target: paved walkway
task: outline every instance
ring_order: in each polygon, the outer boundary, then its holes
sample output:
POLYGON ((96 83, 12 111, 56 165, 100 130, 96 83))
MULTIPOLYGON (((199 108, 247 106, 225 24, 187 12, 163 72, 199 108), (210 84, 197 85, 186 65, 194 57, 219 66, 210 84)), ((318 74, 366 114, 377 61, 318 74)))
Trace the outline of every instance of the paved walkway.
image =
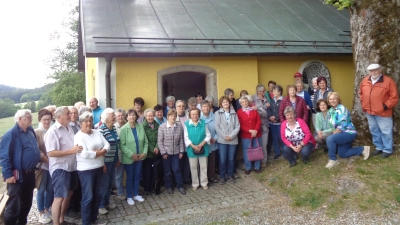
MULTIPOLYGON (((203 216, 211 212, 230 208, 234 206, 236 207, 253 202, 259 202, 266 199, 271 198, 271 196, 264 186, 258 182, 253 178, 254 172, 248 176, 244 175, 243 171, 239 171, 240 178, 233 184, 228 183, 224 185, 215 184, 211 184, 206 191, 200 188, 196 191, 192 191, 191 186, 186 186, 187 194, 185 195, 180 194, 176 189, 173 195, 167 194, 163 186, 161 190, 162 192, 159 196, 153 195, 149 197, 145 196, 145 201, 141 203, 135 202, 135 206, 129 206, 124 199, 123 202, 116 197, 111 196, 111 200, 117 204, 117 209, 110 210, 108 214, 100 217, 100 218, 109 220, 109 224, 158 224, 175 223, 177 219, 191 218, 195 216, 203 216)), ((29 224, 38 224, 39 214, 36 207, 36 200, 34 199, 33 205, 29 217, 29 224)), ((81 224, 81 218, 72 221, 81 224)), ((67 221, 73 222, 68 219, 67 221)))

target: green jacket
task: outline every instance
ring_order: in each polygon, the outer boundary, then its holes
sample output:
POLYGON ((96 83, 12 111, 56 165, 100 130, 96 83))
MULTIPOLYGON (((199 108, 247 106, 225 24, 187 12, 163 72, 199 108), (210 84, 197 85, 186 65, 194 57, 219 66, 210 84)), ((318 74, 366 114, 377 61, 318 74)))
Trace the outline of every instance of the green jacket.
MULTIPOLYGON (((122 164, 131 164, 134 162, 131 155, 136 154, 136 142, 129 123, 127 123, 121 128, 120 133, 120 145, 122 153, 122 164)), ((139 153, 142 154, 146 154, 147 156, 148 148, 148 139, 147 139, 143 125, 139 124, 136 124, 136 128, 138 136, 139 148, 139 153)))
POLYGON ((146 120, 145 118, 142 124, 148 140, 148 150, 146 159, 147 158, 154 158, 155 154, 154 153, 154 148, 158 148, 158 144, 157 141, 159 124, 155 121, 153 122, 154 126, 154 129, 151 128, 146 120))

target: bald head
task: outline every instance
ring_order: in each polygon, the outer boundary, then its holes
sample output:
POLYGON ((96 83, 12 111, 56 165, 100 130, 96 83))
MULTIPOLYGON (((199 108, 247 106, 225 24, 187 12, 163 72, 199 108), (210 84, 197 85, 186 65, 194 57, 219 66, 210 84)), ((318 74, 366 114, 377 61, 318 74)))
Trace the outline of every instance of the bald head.
POLYGON ((89 100, 89 107, 93 110, 97 108, 98 106, 98 101, 96 97, 91 97, 89 100))

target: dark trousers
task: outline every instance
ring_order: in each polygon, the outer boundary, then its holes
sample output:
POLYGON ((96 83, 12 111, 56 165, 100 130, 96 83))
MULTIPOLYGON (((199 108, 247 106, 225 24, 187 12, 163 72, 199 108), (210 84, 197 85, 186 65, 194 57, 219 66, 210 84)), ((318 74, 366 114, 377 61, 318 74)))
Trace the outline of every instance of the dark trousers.
POLYGON ((99 206, 101 201, 104 187, 103 182, 103 167, 82 171, 78 171, 78 175, 82 186, 82 196, 81 209, 82 225, 89 225, 93 223, 93 222, 97 220, 99 206))
POLYGON ((7 190, 9 197, 5 207, 4 216, 4 225, 11 225, 17 224, 27 224, 27 217, 31 208, 32 204, 33 195, 33 191, 35 187, 35 170, 33 169, 28 172, 22 172, 21 176, 23 177, 23 182, 19 183, 19 182, 11 184, 7 184, 7 190))
POLYGON ((181 170, 179 164, 180 163, 179 154, 175 154, 177 155, 168 155, 168 159, 162 159, 162 162, 164 170, 164 179, 166 188, 172 188, 172 184, 171 173, 172 171, 173 173, 177 187, 178 188, 182 188, 183 184, 182 179, 182 175, 181 170))
MULTIPOLYGON (((297 155, 298 154, 294 151, 288 146, 284 144, 282 150, 283 154, 285 157, 289 162, 291 164, 295 163, 296 161, 295 155, 297 155)), ((313 144, 309 142, 303 147, 302 148, 299 153, 302 155, 302 159, 304 160, 308 160, 314 148, 313 144)))
MULTIPOLYGON (((74 190, 72 197, 71 195, 70 203, 68 209, 76 212, 80 212, 81 210, 82 191, 81 187, 81 183, 79 179, 78 180, 78 186, 76 190, 74 190)), ((73 171, 70 173, 76 173, 77 178, 78 177, 77 173, 78 173, 77 171, 73 171)))
POLYGON ((185 152, 182 157, 180 161, 180 166, 182 174, 182 178, 183 182, 187 184, 191 184, 192 183, 191 178, 191 172, 190 168, 189 159, 186 152, 185 152))
POLYGON ((214 179, 215 177, 215 161, 216 151, 212 151, 214 152, 210 152, 208 158, 208 162, 207 177, 210 179, 214 179))
MULTIPOLYGON (((275 132, 271 129, 271 125, 270 124, 268 138, 269 141, 267 143, 267 151, 268 155, 272 154, 272 152, 273 142, 269 140, 273 140, 273 134, 271 133, 275 132)), ((278 150, 275 150, 275 154, 276 152, 278 150)))
POLYGON ((152 167, 153 161, 154 163, 154 158, 145 158, 147 159, 143 160, 142 167, 143 183, 143 187, 145 192, 152 192, 154 188, 154 180, 155 182, 154 170, 152 167))

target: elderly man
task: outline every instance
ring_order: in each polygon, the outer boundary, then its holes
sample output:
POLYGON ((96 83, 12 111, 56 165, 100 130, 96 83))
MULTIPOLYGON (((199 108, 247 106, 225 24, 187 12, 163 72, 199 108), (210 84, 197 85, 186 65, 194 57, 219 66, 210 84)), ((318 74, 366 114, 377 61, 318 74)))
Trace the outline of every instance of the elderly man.
POLYGON ((81 101, 77 102, 74 104, 74 107, 78 110, 79 110, 81 106, 85 106, 85 103, 81 101))
POLYGON ((78 122, 79 115, 78 114, 78 109, 74 106, 68 106, 68 108, 70 112, 70 120, 69 124, 73 130, 75 135, 80 129, 80 126, 78 122))
POLYGON ((309 85, 305 83, 303 81, 303 76, 300 72, 296 72, 294 75, 294 82, 295 84, 298 80, 299 81, 303 82, 303 86, 303 90, 308 91, 309 87, 309 85))
MULTIPOLYGON (((180 166, 182 173, 182 178, 184 183, 187 184, 192 184, 191 178, 191 174, 189 162, 189 159, 186 152, 185 152, 180 160, 180 166)), ((188 113, 189 112, 185 110, 185 101, 181 100, 177 100, 179 101, 176 101, 176 105, 177 115, 176 122, 182 124, 180 125, 185 126, 185 122, 189 119, 188 113)), ((196 102, 192 100, 192 107, 196 108, 196 102)), ((194 100, 196 99, 193 96, 194 100)))
POLYGON ((95 125, 99 123, 100 121, 100 117, 103 110, 98 104, 98 99, 95 97, 91 97, 89 100, 89 107, 91 108, 93 115, 93 125, 95 125))
POLYGON ((33 192, 35 185, 35 167, 40 159, 40 152, 34 131, 32 127, 32 116, 30 110, 25 109, 23 110, 18 110, 15 115, 14 120, 16 124, 2 138, 0 145, 0 155, 3 179, 4 178, 7 184, 7 190, 9 197, 5 207, 4 218, 4 224, 8 225, 15 224, 27 224, 27 217, 32 205, 33 192))
POLYGON ((78 177, 76 169, 76 153, 82 152, 82 146, 74 145, 74 137, 75 135, 73 130, 69 124, 70 120, 70 112, 67 106, 57 107, 55 114, 56 120, 54 125, 49 128, 44 137, 45 144, 49 159, 49 167, 53 185, 54 195, 54 200, 52 206, 52 212, 53 224, 57 225, 62 224, 66 225, 71 223, 64 221, 64 217, 74 190, 78 189, 78 177))
POLYGON ((381 154, 381 158, 388 158, 393 152, 393 121, 392 117, 393 113, 393 109, 397 104, 399 99, 396 84, 392 78, 382 74, 382 67, 378 64, 372 64, 367 67, 369 75, 365 77, 361 83, 359 92, 362 108, 366 113, 373 143, 376 147, 376 151, 371 154, 373 155, 377 155, 381 154))

